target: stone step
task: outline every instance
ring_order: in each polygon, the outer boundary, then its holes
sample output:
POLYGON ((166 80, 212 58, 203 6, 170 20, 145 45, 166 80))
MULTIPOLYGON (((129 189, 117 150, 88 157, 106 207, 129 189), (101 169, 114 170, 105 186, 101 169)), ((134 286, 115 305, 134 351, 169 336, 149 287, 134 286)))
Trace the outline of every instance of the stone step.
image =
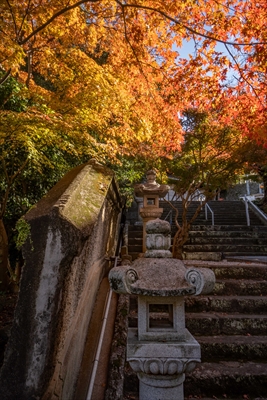
POLYGON ((131 255, 135 254, 133 253, 138 253, 142 252, 142 244, 138 245, 128 245, 128 253, 131 255))
POLYGON ((142 242, 143 238, 143 232, 139 231, 132 231, 128 233, 128 241, 133 240, 141 240, 142 242))
POLYGON ((267 242, 266 235, 267 231, 262 231, 260 230, 258 231, 246 229, 238 230, 209 230, 205 229, 207 230, 191 230, 189 233, 189 238, 200 238, 204 237, 217 238, 223 237, 234 238, 240 238, 238 237, 247 238, 260 238, 265 239, 267 244, 267 242))
MULTIPOLYGON (((248 362, 244 363, 236 361, 221 361, 218 363, 206 362, 199 364, 195 370, 186 375, 184 383, 184 391, 185 399, 191 400, 196 399, 207 400, 216 399, 233 400, 237 399, 250 400, 267 400, 266 394, 267 382, 267 363, 261 362, 248 362)), ((124 400, 129 399, 138 400, 139 382, 136 375, 126 362, 124 378, 124 400)))
MULTIPOLYGON (((214 220, 215 225, 213 226, 227 226, 232 227, 232 229, 236 226, 240 226, 246 228, 247 226, 247 221, 243 218, 230 218, 221 217, 223 218, 218 218, 214 220)), ((193 221, 192 225, 193 229, 196 225, 200 225, 203 227, 212 227, 212 223, 211 219, 206 220, 203 218, 198 218, 193 221)), ((259 221, 252 218, 251 217, 250 223, 251 227, 256 227, 260 225, 259 221)), ((172 224, 170 220, 167 221, 171 223, 171 224, 173 228, 175 227, 174 220, 172 220, 172 224)), ((178 221, 181 224, 182 221, 179 218, 178 221)), ((188 216, 187 220, 191 219, 188 216)))
MULTIPOLYGON (((235 236, 226 234, 225 235, 221 233, 218 235, 206 235, 196 236, 192 237, 190 234, 189 240, 185 243, 189 245, 192 244, 210 244, 208 243, 215 244, 231 244, 235 243, 235 245, 251 245, 256 244, 263 245, 267 246, 266 234, 264 233, 261 234, 262 237, 256 235, 252 236, 246 232, 244 237, 244 233, 241 235, 239 237, 237 232, 235 236)), ((143 239, 143 235, 140 233, 138 234, 134 234, 128 235, 128 243, 133 245, 134 244, 142 243, 143 239)))
MULTIPOLYGON (((221 202, 215 201, 209 201, 208 204, 216 216, 220 216, 227 217, 230 215, 241 214, 244 219, 246 219, 245 203, 238 201, 233 202, 229 201, 225 201, 221 202)), ((165 214, 172 208, 165 202, 160 201, 160 207, 163 207, 165 214)), ((199 206, 199 202, 192 202, 188 208, 189 212, 195 210, 199 206)), ((174 201, 172 203, 179 211, 181 214, 182 206, 181 202, 174 201)), ((258 219, 257 215, 249 208, 249 213, 252 218, 258 219)), ((210 218, 211 213, 208 211, 208 217, 210 218)), ((203 214, 205 209, 203 205, 202 210, 203 214)))
MULTIPOLYGON (((224 252, 226 253, 218 252, 197 252, 189 253, 191 252, 187 253, 184 253, 185 259, 184 257, 184 262, 193 261, 196 263, 200 261, 200 262, 207 261, 226 261, 230 260, 235 261, 234 258, 237 257, 261 257, 261 254, 261 253, 257 252, 255 253, 251 252, 247 253, 248 252, 234 253, 235 252, 230 253, 224 252)), ((137 258, 142 251, 142 247, 143 246, 139 245, 135 247, 133 247, 129 250, 129 254, 131 255, 133 260, 137 258)), ((266 253, 262 254, 262 256, 266 255, 264 254, 266 253)))
POLYGON ((231 261, 240 260, 245 257, 246 257, 248 261, 250 256, 251 257, 257 261, 259 262, 261 261, 260 258, 265 257, 266 261, 267 259, 267 257, 266 252, 237 252, 239 253, 231 252, 224 252, 223 254, 223 258, 231 261), (256 258, 259 257, 258 259, 256 258))
MULTIPOLYGON (((267 241, 266 238, 267 232, 265 233, 258 234, 250 232, 239 232, 241 233, 235 232, 234 236, 227 233, 218 232, 216 235, 208 233, 203 232, 203 234, 199 235, 192 236, 190 235, 186 244, 190 245, 191 244, 206 244, 210 243, 217 244, 224 243, 229 244, 233 243, 240 244, 256 244, 267 245, 267 241)), ((143 234, 140 232, 130 232, 128 235, 128 242, 135 245, 135 241, 142 242, 143 238, 143 234)), ((172 239, 176 233, 172 234, 172 239)))
MULTIPOLYGON (((205 336, 213 335, 217 336, 222 335, 249 335, 247 336, 263 335, 267 334, 267 314, 246 314, 219 312, 213 312, 208 312, 197 313, 189 312, 186 313, 186 325, 191 334, 195 336, 205 336)), ((137 315, 137 310, 131 310, 129 317, 129 326, 135 328, 138 326, 137 315)))
POLYGON ((245 296, 250 295, 259 296, 263 296, 267 295, 267 280, 252 280, 238 279, 240 280, 232 279, 222 280, 216 279, 216 281, 214 289, 213 294, 226 296, 229 295, 245 296))
MULTIPOLYGON (((224 395, 224 397, 219 396, 207 397, 202 397, 197 396, 197 397, 189 395, 191 396, 189 397, 184 397, 184 400, 200 400, 198 399, 205 400, 215 400, 213 399, 220 400, 243 400, 250 397, 245 395, 241 397, 239 396, 234 398, 234 397, 230 395, 231 396, 224 395)), ((267 398, 266 396, 262 397, 263 396, 258 397, 251 397, 251 399, 256 400, 267 400, 267 398)), ((136 400, 140 398, 138 397, 130 397, 130 399, 136 399, 136 400)), ((128 398, 124 398, 123 400, 129 399, 129 396, 128 398)))
MULTIPOLYGON (((240 334, 249 335, 263 335, 267 334, 267 318, 266 314, 244 314, 220 312, 215 313, 211 312, 194 313, 190 312, 186 312, 186 324, 189 331, 194 335, 199 336, 203 336, 207 334, 220 335, 242 335, 240 334)), ((138 322, 137 319, 137 310, 131 310, 129 317, 129 327, 137 327, 138 322)))
MULTIPOLYGON (((243 400, 247 397, 241 397, 239 396, 235 398, 232 396, 230 396, 224 395, 224 397, 218 396, 220 397, 214 396, 212 398, 210 397, 202 397, 197 396, 197 397, 190 395, 190 397, 184 397, 184 400, 199 400, 201 397, 201 400, 215 400, 213 399, 220 400, 238 400, 242 399, 243 400)), ((267 397, 265 396, 263 397, 253 397, 253 400, 267 400, 267 397)), ((138 397, 126 397, 122 399, 124 400, 129 399, 129 398, 133 400, 137 400, 140 398, 138 397)))
MULTIPOLYGON (((228 225, 226 224, 210 226, 212 225, 210 223, 206 224, 193 224, 192 228, 190 232, 190 236, 202 236, 207 234, 212 235, 221 235, 215 232, 225 232, 229 236, 240 235, 240 231, 245 234, 250 235, 250 231, 254 233, 254 237, 257 237, 257 234, 262 234, 267 233, 267 226, 261 225, 252 226, 248 226, 244 224, 234 224, 236 225, 230 224, 228 225)), ((130 236, 134 234, 138 237, 142 236, 143 229, 143 225, 128 225, 128 235, 130 236)), ((177 228, 174 223, 172 226, 172 233, 176 232, 177 228)))
MULTIPOLYGON (((125 391, 125 393, 122 399, 123 400, 139 400, 139 394, 136 390, 135 392, 131 391, 125 391)), ((199 396, 195 397, 190 395, 190 397, 184 397, 184 400, 199 400, 200 398, 199 396)), ((216 397, 216 398, 217 400, 237 400, 232 397, 231 398, 227 397, 216 397)), ((215 397, 211 398, 204 397, 206 398, 201 397, 201 400, 213 400, 215 399, 215 397)), ((267 400, 267 398, 259 398, 259 397, 254 400, 267 400)))
POLYGON ((221 261, 223 258, 223 254, 222 252, 218 252, 210 251, 211 252, 205 251, 207 252, 189 252, 183 253, 183 259, 185 260, 204 261, 221 261))
MULTIPOLYGON (((217 282, 219 280, 224 281, 228 279, 237 279, 238 281, 243 280, 255 280, 256 282, 261 281, 267 281, 267 264, 258 264, 253 262, 253 265, 249 260, 248 262, 230 261, 225 260, 219 263, 218 262, 208 261, 184 260, 184 263, 189 269, 191 266, 208 268, 212 269, 215 274, 217 282)), ((139 256, 139 252, 135 254, 135 256, 139 256)))
MULTIPOLYGON (((267 296, 187 296, 185 299, 185 312, 188 313, 207 312, 212 311, 228 313, 233 312, 237 313, 254 314, 267 314, 267 296)), ((131 316, 137 316, 137 297, 131 296, 130 303, 131 316)))
POLYGON ((201 362, 213 361, 230 360, 232 359, 240 361, 260 361, 267 362, 267 336, 237 336, 239 335, 231 336, 225 335, 223 336, 197 336, 195 337, 201 346, 201 362))
POLYGON ((128 246, 131 245, 138 245, 142 246, 143 240, 143 239, 141 236, 140 238, 136 237, 128 237, 128 246))
MULTIPOLYGON (((228 258, 232 256, 242 256, 251 255, 249 256, 266 255, 267 253, 267 246, 266 239, 259 240, 253 239, 246 239, 246 241, 242 239, 227 238, 225 239, 203 239, 199 238, 193 240, 199 243, 192 244, 188 242, 184 245, 183 249, 185 253, 185 259, 196 259, 208 260, 213 259, 218 261, 224 258, 228 258), (219 253, 217 257, 210 257, 208 253, 219 253), (204 244, 199 244, 202 240, 204 244)), ((140 252, 142 251, 142 238, 128 236, 128 251, 131 255, 131 253, 140 252)))
POLYGON ((226 312, 224 313, 234 312, 250 314, 254 313, 259 314, 267 314, 267 296, 188 296, 185 300, 185 311, 189 313, 192 312, 194 313, 199 312, 207 312, 211 311, 216 312, 226 312))
MULTIPOLYGON (((244 279, 260 279, 267 280, 267 264, 255 264, 254 262, 252 267, 251 262, 233 262, 227 261, 222 264, 218 265, 218 263, 205 263, 205 267, 212 269, 215 274, 216 279, 225 279, 229 278, 244 279)), ((189 268, 190 264, 190 261, 185 261, 185 263, 189 268)), ((202 266, 203 264, 199 265, 202 266)))
POLYGON ((210 226, 212 225, 207 226, 199 225, 194 225, 192 231, 212 231, 210 232, 219 231, 238 231, 257 232, 267 232, 267 226, 261 225, 253 226, 241 225, 237 225, 231 226, 233 225, 228 225, 222 224, 224 225, 218 225, 210 226))
MULTIPOLYGON (((258 257, 265 256, 265 253, 253 252, 239 252, 241 253, 229 252, 231 253, 226 252, 222 253, 223 252, 215 252, 211 251, 209 252, 205 251, 207 252, 190 252, 184 253, 184 262, 190 261, 194 261, 195 263, 199 261, 226 261, 230 260, 235 261, 235 257, 241 258, 244 257, 258 257)), ((129 254, 133 257, 133 261, 137 256, 138 258, 139 253, 142 253, 142 247, 140 246, 136 246, 138 247, 133 247, 129 250, 129 254)))
MULTIPOLYGON (((242 202, 238 202, 234 203, 224 202, 224 205, 220 202, 208 202, 214 213, 214 218, 216 225, 221 225, 219 224, 225 225, 228 221, 229 225, 237 224, 247 225, 245 206, 242 202)), ((251 225, 262 225, 261 221, 255 213, 251 210, 249 210, 250 222, 251 225)), ((192 217, 199 203, 195 204, 191 204, 188 209, 187 214, 187 219, 192 217)), ((163 211, 162 218, 164 219, 167 215, 170 210, 170 206, 160 202, 160 207, 163 207, 163 211)), ((173 204, 179 211, 178 220, 181 221, 182 208, 181 203, 173 202, 173 204)), ((203 207, 201 212, 193 223, 196 224, 197 220, 205 219, 205 212, 203 207)), ((212 213, 208 212, 208 220, 211 224, 211 214, 212 213)), ((174 217, 174 211, 173 214, 174 217)))
POLYGON ((244 363, 235 361, 222 361, 218 363, 205 363, 199 364, 197 368, 191 373, 186 375, 184 386, 185 396, 196 396, 217 398, 217 396, 222 396, 225 398, 230 395, 230 398, 238 396, 244 399, 250 399, 249 395, 253 399, 267 395, 267 363, 250 362, 244 363))
MULTIPOLYGON (((219 226, 224 226, 222 225, 229 226, 233 226, 238 225, 246 227, 247 226, 247 222, 245 219, 241 218, 233 218, 231 217, 227 218, 224 217, 220 218, 216 218, 214 221, 215 224, 219 226)), ((250 224, 253 226, 258 226, 259 224, 258 220, 254 220, 251 218, 250 224)), ((207 225, 211 226, 212 222, 210 218, 208 221, 206 221, 204 225, 207 226, 207 225)), ((199 222, 196 219, 195 224, 199 222)))
POLYGON ((266 335, 267 331, 267 315, 255 314, 230 314, 218 312, 214 313, 210 312, 204 312, 200 313, 186 313, 186 325, 191 334, 200 336, 215 335, 266 335))
POLYGON ((140 231, 138 232, 143 232, 143 226, 141 225, 128 225, 128 232, 134 231, 136 232, 140 231))
POLYGON ((251 253, 256 253, 261 252, 267 254, 267 244, 265 245, 239 245, 231 244, 233 245, 227 244, 201 244, 203 245, 197 244, 191 245, 185 244, 182 249, 186 252, 197 252, 212 251, 217 252, 219 251, 231 253, 230 252, 238 253, 242 252, 251 253))
MULTIPOLYGON (((127 391, 123 397, 122 400, 139 400, 139 394, 136 390, 135 392, 131 391, 127 391)), ((193 398, 190 394, 190 397, 184 397, 184 400, 200 400, 200 398, 198 395, 197 397, 193 396, 193 398)), ((216 398, 217 400, 237 400, 232 397, 231 398, 227 397, 216 397, 216 398)), ((206 398, 201 397, 201 400, 213 400, 215 399, 215 397, 211 398, 204 397, 206 398)), ((254 400, 267 400, 267 398, 259 398, 259 397, 254 400)))
POLYGON ((258 238, 260 237, 250 237, 234 236, 228 237, 228 235, 221 235, 215 237, 211 236, 189 237, 189 239, 186 243, 186 245, 196 245, 200 244, 201 245, 205 244, 226 245, 243 245, 247 246, 256 245, 267 246, 267 241, 266 237, 258 238))

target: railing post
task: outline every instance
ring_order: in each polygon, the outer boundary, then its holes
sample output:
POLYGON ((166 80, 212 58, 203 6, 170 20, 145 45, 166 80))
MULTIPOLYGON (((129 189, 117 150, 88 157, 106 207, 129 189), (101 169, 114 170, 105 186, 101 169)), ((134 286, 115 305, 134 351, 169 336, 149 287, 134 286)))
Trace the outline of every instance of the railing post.
POLYGON ((212 226, 214 226, 214 213, 215 212, 211 211, 212 215, 212 226))
POLYGON ((250 226, 250 219, 249 215, 248 200, 246 195, 244 196, 245 200, 245 206, 246 214, 247 226, 250 226))
POLYGON ((205 207, 205 220, 208 220, 208 214, 207 216, 208 209, 211 213, 212 221, 212 226, 214 226, 214 213, 208 204, 206 202, 205 207))

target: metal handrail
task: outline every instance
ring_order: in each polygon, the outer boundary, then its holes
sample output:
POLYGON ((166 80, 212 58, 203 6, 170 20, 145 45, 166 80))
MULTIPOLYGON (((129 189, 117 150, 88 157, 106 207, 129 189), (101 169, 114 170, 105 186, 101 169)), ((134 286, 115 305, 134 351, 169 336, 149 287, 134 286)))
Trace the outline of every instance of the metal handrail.
POLYGON ((214 226, 214 213, 210 206, 209 206, 207 202, 205 205, 205 220, 208 220, 208 211, 212 212, 211 213, 212 219, 212 226, 214 226))
POLYGON ((250 200, 250 198, 249 200, 245 194, 244 199, 246 211, 247 225, 250 226, 250 222, 249 211, 248 205, 252 208, 254 209, 259 216, 264 222, 267 226, 267 215, 261 210, 250 200))

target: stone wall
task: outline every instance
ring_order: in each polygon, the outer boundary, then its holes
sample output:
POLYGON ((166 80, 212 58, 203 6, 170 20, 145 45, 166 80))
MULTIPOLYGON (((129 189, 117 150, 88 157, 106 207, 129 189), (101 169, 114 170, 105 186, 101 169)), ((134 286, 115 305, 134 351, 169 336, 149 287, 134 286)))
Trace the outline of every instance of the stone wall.
POLYGON ((118 225, 120 221, 121 204, 117 186, 111 171, 92 161, 71 171, 34 207, 26 214, 25 219, 30 226, 30 234, 24 245, 23 252, 25 261, 20 282, 20 291, 10 338, 7 347, 0 378, 0 399, 5 400, 55 399, 72 400, 81 362, 88 326, 92 312, 97 291, 102 278, 106 273, 110 265, 107 259, 114 255, 117 242, 118 225))
POLYGON ((259 184, 256 182, 249 182, 248 184, 244 183, 237 184, 234 186, 229 188, 224 192, 224 196, 226 200, 231 201, 235 201, 240 200, 240 197, 243 196, 248 195, 248 188, 249 186, 249 191, 251 195, 260 193, 259 192, 259 184))

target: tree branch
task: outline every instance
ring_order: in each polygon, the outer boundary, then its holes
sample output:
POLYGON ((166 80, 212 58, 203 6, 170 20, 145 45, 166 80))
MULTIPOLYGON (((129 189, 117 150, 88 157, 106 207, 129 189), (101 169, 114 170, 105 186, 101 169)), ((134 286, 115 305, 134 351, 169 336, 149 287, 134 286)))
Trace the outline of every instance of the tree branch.
POLYGON ((225 41, 210 35, 209 33, 204 34, 199 32, 192 28, 182 23, 177 19, 160 10, 153 7, 146 6, 134 4, 127 4, 123 3, 119 0, 114 0, 123 8, 135 8, 142 9, 158 13, 170 21, 184 28, 188 31, 198 36, 200 36, 207 39, 213 40, 219 43, 231 45, 246 46, 252 46, 262 44, 267 44, 267 42, 254 42, 250 43, 246 42, 242 43, 231 42, 225 41))
POLYGON ((28 0, 28 2, 26 10, 21 22, 20 27, 17 33, 18 39, 22 31, 23 24, 27 15, 28 15, 30 6, 31 0, 28 0))
POLYGON ((265 107, 262 103, 262 102, 257 93, 255 89, 251 83, 247 80, 243 73, 243 72, 240 67, 238 63, 235 58, 235 57, 230 50, 226 43, 225 42, 225 47, 232 58, 237 67, 240 74, 240 75, 245 82, 250 86, 256 97, 264 109, 265 107))
POLYGON ((180 225, 178 221, 179 210, 168 200, 164 198, 164 201, 168 203, 171 208, 175 211, 175 215, 174 220, 175 224, 178 229, 180 228, 180 225))
POLYGON ((17 26, 14 14, 11 6, 9 0, 5 0, 7 4, 11 14, 14 25, 14 28, 16 36, 17 38, 17 26))
POLYGON ((43 24, 37 28, 32 32, 25 38, 20 40, 18 40, 18 44, 22 45, 26 43, 34 36, 38 33, 43 30, 51 23, 57 18, 62 15, 71 10, 83 4, 90 3, 96 3, 102 0, 80 0, 78 1, 72 5, 65 7, 62 9, 58 11, 43 24))
MULTIPOLYGON (((254 42, 250 43, 246 42, 242 43, 231 42, 222 40, 213 36, 208 33, 204 34, 199 32, 192 28, 180 22, 179 20, 156 8, 142 5, 132 4, 127 4, 123 3, 119 0, 115 0, 118 5, 123 9, 128 8, 136 8, 150 11, 155 12, 161 15, 170 21, 185 28, 188 31, 198 36, 208 39, 213 40, 220 43, 231 45, 245 46, 250 45, 252 46, 262 44, 267 44, 267 42, 254 42)), ((18 44, 22 45, 29 41, 32 37, 44 29, 52 22, 58 17, 75 8, 83 4, 90 3, 96 3, 102 0, 79 0, 79 1, 58 11, 43 24, 30 33, 26 38, 18 40, 18 44)), ((8 4, 11 11, 12 12, 9 2, 6 0, 8 4)), ((14 20, 16 31, 17 34, 17 28, 14 20)), ((13 12, 12 17, 14 21, 13 12)))
POLYGON ((0 80, 0 85, 2 84, 7 80, 11 73, 11 68, 9 68, 9 69, 0 80))

